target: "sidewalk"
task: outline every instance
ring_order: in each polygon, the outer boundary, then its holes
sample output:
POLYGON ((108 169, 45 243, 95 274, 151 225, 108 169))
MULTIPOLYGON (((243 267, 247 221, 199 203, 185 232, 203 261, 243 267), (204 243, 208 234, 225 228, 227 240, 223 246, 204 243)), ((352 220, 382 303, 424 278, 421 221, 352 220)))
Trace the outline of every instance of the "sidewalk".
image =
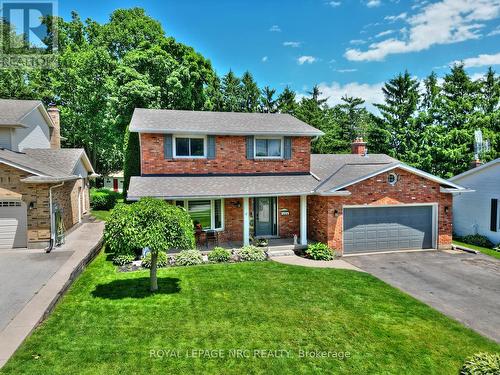
POLYGON ((357 267, 345 261, 340 259, 336 259, 329 261, 323 261, 307 259, 296 255, 288 255, 286 256, 281 256, 271 257, 270 259, 279 263, 291 265, 295 265, 307 267, 320 268, 330 268, 352 270, 361 272, 365 272, 357 267))
POLYGON ((70 251, 74 252, 69 258, 54 274, 46 283, 0 333, 0 369, 38 324, 45 319, 52 310, 59 299, 69 287, 73 281, 93 258, 101 247, 104 227, 104 222, 86 222, 67 235, 66 242, 63 246, 54 249, 50 255, 54 255, 58 252, 70 251))

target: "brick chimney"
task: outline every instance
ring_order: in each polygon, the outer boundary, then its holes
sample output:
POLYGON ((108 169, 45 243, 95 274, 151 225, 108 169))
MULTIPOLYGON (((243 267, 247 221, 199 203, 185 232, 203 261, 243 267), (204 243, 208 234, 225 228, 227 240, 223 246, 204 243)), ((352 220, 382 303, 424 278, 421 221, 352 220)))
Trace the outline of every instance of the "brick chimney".
POLYGON ((476 158, 471 162, 470 166, 470 170, 471 169, 481 166, 483 163, 480 159, 476 158))
POLYGON ((49 104, 47 111, 54 125, 54 129, 53 127, 50 134, 50 147, 53 149, 61 149, 60 121, 60 116, 59 109, 53 104, 49 104))
POLYGON ((352 154, 355 154, 364 156, 368 153, 367 152, 366 142, 364 142, 362 137, 357 137, 352 144, 352 154))

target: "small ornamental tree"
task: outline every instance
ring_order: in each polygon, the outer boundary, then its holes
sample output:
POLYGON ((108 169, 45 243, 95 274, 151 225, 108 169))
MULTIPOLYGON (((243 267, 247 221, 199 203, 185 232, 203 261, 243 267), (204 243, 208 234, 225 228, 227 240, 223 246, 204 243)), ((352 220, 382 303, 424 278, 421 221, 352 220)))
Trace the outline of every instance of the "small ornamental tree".
POLYGON ((150 282, 150 290, 155 292, 158 288, 157 277, 157 268, 158 254, 161 250, 165 252, 171 249, 194 249, 195 241, 192 220, 186 211, 162 200, 151 198, 144 198, 139 201, 130 205, 126 208, 121 205, 117 205, 118 213, 113 212, 106 225, 105 234, 106 241, 110 241, 109 246, 112 251, 130 252, 138 249, 149 248, 151 253, 150 282), (118 236, 122 237, 114 244, 118 236))

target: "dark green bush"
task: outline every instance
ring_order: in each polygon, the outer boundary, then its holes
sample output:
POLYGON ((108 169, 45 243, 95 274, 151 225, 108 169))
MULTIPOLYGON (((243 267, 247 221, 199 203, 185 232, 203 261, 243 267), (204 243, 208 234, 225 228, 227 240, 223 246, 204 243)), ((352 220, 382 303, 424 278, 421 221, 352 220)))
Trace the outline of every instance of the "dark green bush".
POLYGON ((489 248, 493 248, 494 244, 485 236, 479 234, 476 234, 472 235, 467 235, 463 237, 460 238, 459 241, 469 244, 482 247, 489 248))
POLYGON ((133 212, 134 206, 121 203, 116 205, 105 224, 104 237, 107 247, 111 253, 118 254, 135 254, 137 249, 141 249, 131 240, 131 236, 134 229, 131 224, 132 224, 133 212))
MULTIPOLYGON (((157 267, 166 267, 168 264, 168 255, 164 252, 159 250, 158 254, 157 267)), ((150 252, 142 259, 141 264, 141 266, 145 268, 150 268, 151 266, 151 254, 150 252)))
POLYGON ((305 252, 307 256, 315 260, 331 260, 334 258, 334 254, 333 250, 329 248, 326 244, 322 243, 317 243, 313 244, 310 244, 305 252))
POLYGON ((212 251, 208 254, 208 260, 211 262, 227 262, 230 260, 231 256, 231 252, 228 250, 221 247, 214 247, 212 251))
POLYGON ((135 256, 131 254, 120 254, 115 256, 114 256, 112 261, 114 265, 121 266, 132 263, 135 260, 135 256))
POLYGON ((94 188, 90 190, 90 205, 92 209, 97 210, 109 210, 113 208, 116 204, 117 200, 121 198, 121 194, 107 189, 96 189, 94 188))
POLYGON ((267 258, 266 254, 262 248, 258 248, 254 246, 250 245, 249 246, 245 246, 239 250, 238 251, 238 255, 241 261, 263 261, 267 259, 267 258))
POLYGON ((203 260, 201 252, 197 250, 184 250, 180 252, 175 256, 175 265, 178 266, 184 266, 197 265, 203 263, 203 260))
POLYGON ((495 354, 487 353, 477 353, 466 359, 460 371, 460 375, 496 375, 500 374, 500 354, 496 353, 495 354))

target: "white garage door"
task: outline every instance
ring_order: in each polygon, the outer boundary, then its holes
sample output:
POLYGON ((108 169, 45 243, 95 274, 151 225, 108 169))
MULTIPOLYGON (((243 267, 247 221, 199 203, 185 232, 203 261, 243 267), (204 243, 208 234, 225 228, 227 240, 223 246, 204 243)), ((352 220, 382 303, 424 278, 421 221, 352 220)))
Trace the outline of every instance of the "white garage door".
POLYGON ((0 249, 7 249, 19 247, 27 247, 27 212, 25 203, 20 201, 0 201, 0 249))

